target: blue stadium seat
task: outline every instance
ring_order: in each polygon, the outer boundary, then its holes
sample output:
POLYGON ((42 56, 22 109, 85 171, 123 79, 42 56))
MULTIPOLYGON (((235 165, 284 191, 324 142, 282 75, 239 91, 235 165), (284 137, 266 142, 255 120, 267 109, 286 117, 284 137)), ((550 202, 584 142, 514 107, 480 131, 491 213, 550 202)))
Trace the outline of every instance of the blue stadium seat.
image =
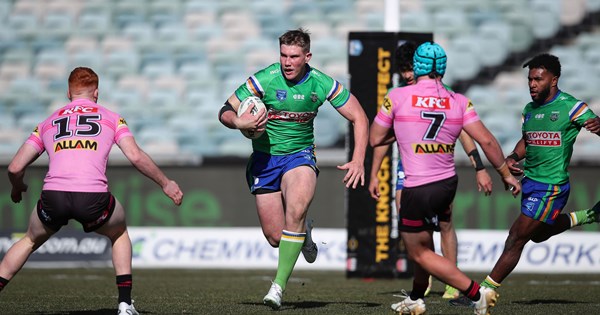
POLYGON ((105 59, 103 71, 107 74, 114 77, 119 77, 126 74, 135 73, 139 71, 139 67, 140 59, 137 52, 129 50, 117 50, 115 51, 111 51, 105 54, 105 59))
POLYGON ((39 22, 38 18, 35 13, 29 12, 14 12, 9 15, 6 26, 21 37, 26 37, 33 36, 39 29, 39 22))
POLYGON ((100 72, 103 67, 104 63, 103 62, 103 57, 102 53, 97 50, 81 50, 72 53, 69 58, 69 69, 73 69, 80 66, 85 67, 89 67, 93 69, 97 69, 100 72))
POLYGON ((438 11, 433 14, 434 32, 435 36, 442 36, 445 38, 450 38, 455 37, 461 34, 468 34, 472 31, 471 27, 468 23, 468 21, 466 13, 456 8, 449 8, 448 10, 438 11))
POLYGON ((108 11, 102 11, 94 10, 90 11, 84 10, 80 15, 78 21, 76 30, 76 34, 87 36, 97 36, 99 37, 109 32, 112 28, 111 23, 111 13, 108 11))
POLYGON ((400 29, 407 32, 432 32, 434 27, 432 20, 432 16, 429 11, 419 10, 412 10, 414 11, 401 12, 400 23, 400 29))
MULTIPOLYGON (((347 60, 346 43, 348 31, 379 31, 383 29, 384 2, 368 0, 300 0, 296 1, 256 0, 250 5, 244 0, 137 0, 117 1, 95 0, 51 0, 41 4, 36 0, 0 1, 0 54, 0 113, 9 113, 16 125, 12 108, 25 88, 34 89, 34 102, 50 109, 65 102, 66 75, 75 66, 90 66, 101 76, 101 99, 134 120, 132 129, 136 130, 165 123, 165 118, 175 121, 177 117, 198 117, 195 129, 173 132, 179 149, 204 155, 234 154, 235 146, 243 146, 243 156, 250 143, 241 134, 222 127, 215 117, 220 105, 251 73, 277 60, 277 38, 286 30, 301 26, 312 32, 314 58, 310 63, 347 84, 347 60), (186 84, 172 89, 154 83, 165 78, 186 84), (165 104, 164 111, 150 114, 148 103, 153 107, 165 104), (146 83, 136 86, 135 78, 146 83), (51 51, 63 51, 52 57, 51 51), (194 137, 201 132, 207 137, 194 137)), ((473 78, 483 66, 493 66, 503 63, 509 53, 527 51, 535 39, 545 39, 553 37, 561 25, 572 25, 581 19, 582 9, 586 14, 600 10, 600 0, 576 0, 568 1, 546 0, 455 0, 401 1, 401 30, 407 32, 434 32, 435 39, 444 45, 450 58, 445 83, 473 78)), ((564 63, 560 87, 581 98, 596 97, 595 89, 600 71, 600 35, 584 33, 564 47, 553 49, 564 63)), ((481 116, 487 119, 497 114, 500 107, 505 115, 516 115, 529 98, 523 73, 503 73, 489 86, 473 86, 468 92, 481 116)), ((347 128, 347 123, 334 112, 328 114, 326 105, 317 118, 317 142, 321 146, 336 142, 347 128)), ((36 105, 25 105, 16 115, 24 117, 36 105)), ((500 130, 503 141, 511 142, 515 136, 500 130)))
POLYGON ((498 107, 502 105, 500 101, 500 96, 498 92, 495 88, 489 86, 481 85, 473 85, 467 90, 465 94, 472 102, 476 110, 481 117, 484 117, 488 115, 493 115, 497 111, 498 107))
POLYGON ((470 35, 465 35, 454 39, 446 50, 448 58, 448 63, 445 78, 446 82, 450 84, 450 77, 457 80, 464 80, 473 78, 478 73, 481 66, 481 50, 484 48, 473 45, 473 41, 479 39, 478 37, 470 35))
POLYGON ((478 57, 482 66, 493 66, 502 64, 508 55, 511 43, 511 31, 509 25, 501 21, 495 22, 487 22, 479 26, 477 31, 478 39, 477 39, 479 51, 478 57))

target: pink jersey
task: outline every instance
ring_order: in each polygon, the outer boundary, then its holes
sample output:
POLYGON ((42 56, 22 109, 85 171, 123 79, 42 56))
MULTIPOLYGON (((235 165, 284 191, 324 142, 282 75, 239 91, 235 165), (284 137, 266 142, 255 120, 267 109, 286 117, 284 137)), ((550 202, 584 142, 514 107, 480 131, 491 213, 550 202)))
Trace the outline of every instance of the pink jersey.
POLYGON ((89 100, 83 99, 78 99, 58 110, 36 127, 26 142, 34 147, 40 154, 46 151, 49 157, 49 169, 44 180, 43 190, 51 190, 81 192, 108 192, 108 186, 107 179, 105 174, 108 156, 113 145, 123 138, 132 135, 124 119, 117 114, 89 100))
POLYGON ((386 97, 375 119, 375 123, 388 128, 393 127, 401 156, 405 174, 404 187, 410 187, 420 186, 455 176, 454 151, 455 143, 464 125, 478 121, 479 118, 470 101, 463 95, 449 91, 438 81, 426 79, 418 81, 415 85, 392 89, 386 97))

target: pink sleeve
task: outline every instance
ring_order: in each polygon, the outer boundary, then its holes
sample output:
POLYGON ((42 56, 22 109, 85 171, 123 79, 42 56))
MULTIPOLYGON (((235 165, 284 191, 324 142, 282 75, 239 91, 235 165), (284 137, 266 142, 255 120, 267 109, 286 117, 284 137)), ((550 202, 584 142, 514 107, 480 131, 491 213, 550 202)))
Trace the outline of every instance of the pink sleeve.
POLYGON ((133 135, 130 131, 126 122, 124 118, 120 117, 119 117, 117 125, 115 132, 115 136, 114 140, 117 144, 122 138, 130 136, 134 136, 133 135))
POLYGON ((45 150, 43 145, 43 141, 39 133, 40 128, 39 124, 30 135, 26 141, 24 142, 31 145, 35 148, 37 152, 41 154, 45 150))
POLYGON ((392 103, 389 97, 390 96, 386 96, 381 106, 380 107, 378 112, 374 120, 374 122, 384 127, 391 128, 393 124, 392 109, 392 103))
POLYGON ((463 125, 466 125, 480 120, 480 119, 472 103, 469 99, 465 99, 468 103, 465 110, 463 117, 463 125))

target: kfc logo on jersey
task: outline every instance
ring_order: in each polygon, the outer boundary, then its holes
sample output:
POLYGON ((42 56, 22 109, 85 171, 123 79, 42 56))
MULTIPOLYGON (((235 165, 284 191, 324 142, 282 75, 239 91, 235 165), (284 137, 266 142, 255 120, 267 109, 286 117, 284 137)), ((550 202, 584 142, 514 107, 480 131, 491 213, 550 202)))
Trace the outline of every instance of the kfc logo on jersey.
POLYGON ((556 147, 561 146, 562 143, 561 132, 549 131, 532 131, 526 133, 526 138, 527 144, 535 146, 539 146, 556 147))
POLYGON ((98 112, 98 108, 97 107, 85 106, 74 106, 74 107, 67 109, 65 109, 61 110, 59 114, 60 116, 65 115, 70 115, 76 113, 93 113, 98 112))
POLYGON ((430 96, 431 97, 426 97, 414 95, 412 97, 412 107, 428 109, 450 110, 450 105, 448 97, 441 98, 430 96))

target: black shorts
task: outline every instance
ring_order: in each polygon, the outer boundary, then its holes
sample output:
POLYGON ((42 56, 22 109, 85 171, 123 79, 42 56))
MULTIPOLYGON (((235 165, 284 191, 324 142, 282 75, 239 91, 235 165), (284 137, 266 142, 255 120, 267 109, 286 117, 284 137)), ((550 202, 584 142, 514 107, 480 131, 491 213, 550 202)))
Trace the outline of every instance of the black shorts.
POLYGON ((70 219, 74 219, 81 223, 85 232, 91 232, 96 230, 109 220, 114 211, 116 202, 114 196, 109 192, 72 192, 44 190, 37 204, 37 213, 39 218, 45 226, 57 232, 63 226, 67 224, 70 219))
POLYGON ((456 193, 458 182, 458 177, 456 176, 425 185, 410 188, 404 187, 401 197, 401 210, 399 216, 399 231, 404 232, 439 231, 439 222, 442 217, 446 221, 450 221, 451 211, 451 205, 456 193))

